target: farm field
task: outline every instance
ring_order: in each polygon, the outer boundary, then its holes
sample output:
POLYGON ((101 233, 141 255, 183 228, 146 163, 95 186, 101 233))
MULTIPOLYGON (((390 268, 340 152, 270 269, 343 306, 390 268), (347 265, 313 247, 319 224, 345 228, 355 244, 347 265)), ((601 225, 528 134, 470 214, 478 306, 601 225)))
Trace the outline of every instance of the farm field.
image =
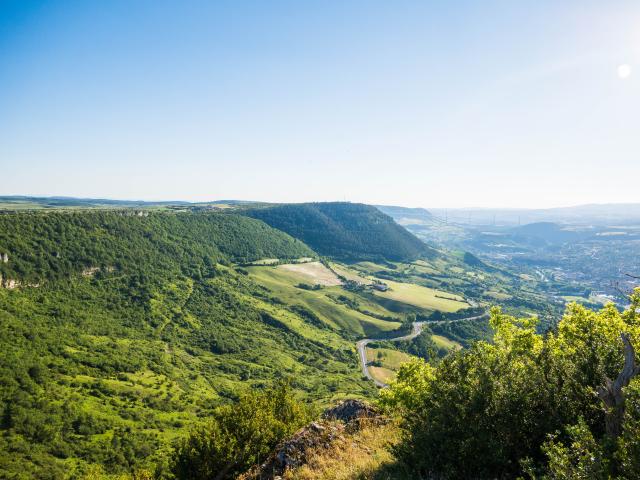
POLYGON ((387 292, 374 291, 374 295, 380 297, 427 310, 436 310, 444 312, 454 312, 470 306, 461 296, 438 290, 414 284, 396 282, 388 280, 383 280, 390 288, 387 292))
POLYGON ((371 348, 367 347, 367 361, 369 362, 380 361, 383 367, 393 370, 397 370, 401 364, 411 360, 412 356, 406 353, 400 351, 387 348, 371 348))
POLYGON ((496 300, 501 301, 508 300, 512 298, 512 295, 503 292, 493 291, 488 291, 484 293, 486 296, 496 300))
MULTIPOLYGON (((393 269, 370 262, 360 262, 349 266, 335 264, 331 267, 339 274, 349 280, 364 282, 381 281, 389 286, 390 290, 383 292, 375 290, 368 296, 380 298, 386 307, 394 311, 408 311, 399 304, 426 311, 425 313, 432 312, 436 310, 444 312, 453 312, 471 306, 462 296, 414 283, 393 281, 386 278, 381 278, 375 275, 376 272, 389 271, 393 273, 393 269)), ((389 265, 396 265, 399 271, 421 268, 430 268, 425 261, 418 265, 397 263, 389 265)))
POLYGON ((384 367, 380 367, 370 366, 369 369, 370 374, 377 380, 386 384, 394 380, 396 374, 395 371, 389 369, 384 367))
POLYGON ((361 282, 366 282, 371 279, 364 275, 359 273, 359 272, 336 263, 331 263, 330 265, 333 270, 339 275, 345 278, 350 281, 361 282))
POLYGON ((314 285, 333 286, 341 285, 340 279, 330 270, 321 263, 319 262, 309 262, 307 263, 286 264, 277 267, 283 270, 297 274, 305 278, 314 285))
POLYGON ((299 288, 300 284, 309 283, 309 276, 305 273, 281 267, 247 267, 251 278, 271 291, 273 295, 289 305, 299 305, 309 310, 319 317, 322 323, 330 328, 342 330, 358 337, 379 335, 397 329, 400 325, 401 317, 362 295, 346 291, 338 286, 327 286, 317 290, 311 290, 299 288), (390 321, 376 318, 370 314, 382 317, 399 319, 397 321, 390 321))

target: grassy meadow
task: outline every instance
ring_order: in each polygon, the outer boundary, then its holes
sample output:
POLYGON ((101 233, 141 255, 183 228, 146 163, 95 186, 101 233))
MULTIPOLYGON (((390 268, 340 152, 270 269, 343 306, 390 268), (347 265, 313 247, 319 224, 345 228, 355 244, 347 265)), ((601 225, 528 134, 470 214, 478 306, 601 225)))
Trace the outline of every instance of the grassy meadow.
MULTIPOLYGON (((308 273, 290 269, 287 265, 281 265, 277 267, 247 267, 250 277, 257 283, 265 287, 275 296, 287 304, 302 306, 316 314, 323 324, 330 329, 340 330, 357 337, 374 336, 397 329, 401 326, 400 319, 397 315, 364 296, 345 291, 341 286, 329 286, 314 290, 299 288, 299 284, 307 284, 313 281, 308 273), (397 321, 384 320, 365 313, 365 311, 377 316, 397 319, 397 321)), ((323 278, 332 273, 326 268, 327 272, 322 273, 323 278)))

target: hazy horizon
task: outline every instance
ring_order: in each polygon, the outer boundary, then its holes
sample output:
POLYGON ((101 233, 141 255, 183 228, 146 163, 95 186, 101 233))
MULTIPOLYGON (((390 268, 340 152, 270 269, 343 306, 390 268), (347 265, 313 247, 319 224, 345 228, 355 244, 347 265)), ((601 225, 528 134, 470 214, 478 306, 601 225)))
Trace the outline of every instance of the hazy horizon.
MULTIPOLYGON (((352 202, 348 200, 327 198, 322 200, 315 200, 311 202, 326 203, 338 202, 361 203, 390 207, 433 209, 434 210, 469 211, 496 210, 512 211, 569 209, 587 207, 611 207, 640 206, 640 202, 595 203, 564 205, 546 207, 532 206, 519 207, 483 206, 460 206, 408 205, 388 203, 389 204, 358 202, 352 202)), ((179 198, 157 198, 149 199, 130 197, 132 198, 110 197, 83 197, 68 195, 50 195, 10 194, 0 196, 1 197, 51 199, 67 199, 93 201, 105 200, 118 202, 165 203, 211 203, 238 202, 271 204, 284 203, 309 203, 295 200, 284 202, 245 198, 211 198, 207 200, 192 201, 179 198)))
POLYGON ((252 3, 220 2, 3 2, 0 8, 0 141, 1 194, 154 200, 175 199, 197 202, 231 198, 278 202, 334 200, 431 208, 544 208, 640 201, 636 186, 640 171, 636 113, 640 110, 640 5, 630 1, 571 1, 561 3, 544 1, 529 5, 495 1, 481 4, 407 1, 395 2, 252 3))

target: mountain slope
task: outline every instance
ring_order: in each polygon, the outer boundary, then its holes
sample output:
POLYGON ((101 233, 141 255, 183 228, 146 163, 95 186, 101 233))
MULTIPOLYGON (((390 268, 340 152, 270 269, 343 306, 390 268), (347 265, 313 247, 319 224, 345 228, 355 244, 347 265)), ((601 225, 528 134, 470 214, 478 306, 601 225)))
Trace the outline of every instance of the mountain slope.
POLYGON ((433 255, 433 251, 409 232, 394 222, 392 218, 369 205, 338 202, 324 203, 285 204, 245 210, 244 214, 260 220, 301 240, 320 254, 347 260, 379 259, 394 260, 409 260, 425 255, 433 255))
POLYGON ((348 392, 358 395, 372 395, 373 387, 361 379, 353 342, 297 313, 231 263, 262 258, 292 258, 314 254, 307 246, 257 220, 235 215, 151 213, 147 216, 108 212, 83 211, 74 213, 14 214, 0 216, 0 267, 6 288, 0 290, 0 472, 10 478, 92 478, 95 471, 116 474, 151 465, 163 468, 172 440, 200 418, 206 418, 215 406, 233 399, 248 388, 266 386, 279 377, 293 378, 293 387, 310 399, 327 402, 348 392))
POLYGON ((11 278, 24 283, 65 277, 73 273, 79 274, 90 269, 147 269, 188 273, 202 272, 218 261, 250 261, 268 257, 283 258, 297 258, 315 254, 301 242, 260 222, 243 216, 216 214, 182 214, 139 212, 85 211, 78 212, 17 213, 0 215, 0 254, 7 254, 8 261, 0 264, 0 273, 5 279, 11 278))
POLYGON ((376 208, 385 214, 390 216, 398 223, 403 226, 412 225, 421 225, 430 224, 435 221, 432 214, 427 210, 423 208, 411 208, 395 206, 390 206, 376 205, 376 208))

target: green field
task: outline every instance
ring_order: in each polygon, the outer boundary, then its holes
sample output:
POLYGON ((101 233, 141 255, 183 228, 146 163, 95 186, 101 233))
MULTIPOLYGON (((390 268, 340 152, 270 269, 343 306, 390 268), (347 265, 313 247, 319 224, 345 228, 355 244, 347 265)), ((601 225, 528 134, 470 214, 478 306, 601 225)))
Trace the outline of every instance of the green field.
POLYGON ((309 283, 309 276, 299 272, 287 270, 281 267, 251 267, 247 268, 252 279, 261 285, 267 287, 272 294, 287 304, 294 305, 302 305, 316 314, 328 327, 348 333, 353 334, 358 337, 373 336, 396 329, 400 326, 399 322, 382 320, 361 312, 366 311, 378 316, 398 318, 397 315, 363 295, 347 292, 339 286, 328 286, 318 290, 307 290, 296 287, 302 283, 309 283), (358 310, 338 301, 339 297, 345 297, 357 303, 358 310))
POLYGON ((383 367, 369 366, 369 371, 374 378, 379 381, 387 384, 395 379, 396 372, 387 368, 383 367))
POLYGON ((440 335, 432 335, 432 339, 437 346, 451 350, 458 350, 463 348, 461 344, 444 336, 440 335))
POLYGON ((339 264, 335 263, 331 263, 330 265, 333 271, 335 271, 339 275, 350 281, 361 282, 368 282, 370 279, 356 271, 339 264))
POLYGON ((484 293, 486 296, 496 300, 502 301, 511 299, 512 295, 507 294, 507 293, 495 291, 488 291, 484 293))
POLYGON ((372 365, 369 366, 369 371, 374 378, 384 383, 388 383, 395 378, 396 372, 402 363, 406 363, 413 358, 412 356, 403 352, 386 348, 367 348, 367 363, 379 362, 380 366, 372 365))
POLYGON ((389 267, 371 262, 359 262, 348 267, 336 264, 331 265, 335 272, 349 280, 364 282, 382 281, 391 288, 385 292, 374 290, 370 296, 378 298, 387 309, 394 311, 408 311, 407 306, 430 312, 438 310, 444 312, 454 312, 470 306, 462 296, 437 289, 432 288, 407 281, 399 282, 376 276, 376 273, 380 274, 391 272, 414 272, 418 269, 433 270, 426 262, 422 261, 413 264, 391 263, 387 265, 397 266, 395 270, 389 267))
POLYGON ((412 356, 403 352, 386 348, 371 348, 367 347, 367 362, 380 361, 382 366, 391 370, 397 370, 401 364, 411 360, 412 356))
POLYGON ((390 289, 386 292, 374 291, 374 295, 380 297, 420 308, 427 310, 436 310, 444 312, 454 312, 470 306, 461 296, 430 288, 418 285, 384 280, 390 289))

